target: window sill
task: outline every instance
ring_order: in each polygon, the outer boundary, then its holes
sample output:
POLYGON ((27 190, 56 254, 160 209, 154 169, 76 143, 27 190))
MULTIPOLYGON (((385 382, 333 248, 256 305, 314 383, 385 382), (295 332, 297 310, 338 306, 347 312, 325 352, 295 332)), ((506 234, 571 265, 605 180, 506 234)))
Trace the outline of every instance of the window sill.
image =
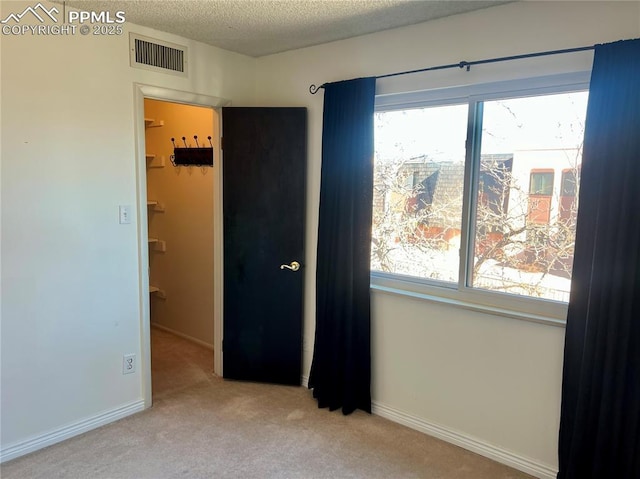
POLYGON ((424 292, 413 291, 376 284, 372 281, 370 288, 372 291, 386 294, 397 295, 468 310, 482 313, 543 324, 564 328, 566 324, 566 320, 541 315, 528 312, 522 312, 497 306, 493 306, 460 299, 431 294, 424 292))

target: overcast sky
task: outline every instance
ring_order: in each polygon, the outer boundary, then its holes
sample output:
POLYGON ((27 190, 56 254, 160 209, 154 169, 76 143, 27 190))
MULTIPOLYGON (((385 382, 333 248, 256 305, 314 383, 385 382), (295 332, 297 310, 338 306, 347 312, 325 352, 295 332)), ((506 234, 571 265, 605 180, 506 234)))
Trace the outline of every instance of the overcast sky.
MULTIPOLYGON (((517 150, 565 148, 577 148, 582 141, 588 93, 581 92, 485 102, 482 147, 482 154, 511 153, 517 150)), ((409 159, 427 154, 433 161, 464 161, 468 106, 459 105, 377 113, 375 131, 377 160, 409 159)))

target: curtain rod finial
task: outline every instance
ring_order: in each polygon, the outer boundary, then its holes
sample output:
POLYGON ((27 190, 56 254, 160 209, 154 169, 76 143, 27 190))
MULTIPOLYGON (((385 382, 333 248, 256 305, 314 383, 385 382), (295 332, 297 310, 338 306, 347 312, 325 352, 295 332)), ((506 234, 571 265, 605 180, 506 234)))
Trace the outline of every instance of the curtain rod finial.
POLYGON ((319 90, 320 89, 324 87, 324 85, 316 86, 315 84, 311 84, 309 88, 309 92, 313 95, 315 95, 319 90))

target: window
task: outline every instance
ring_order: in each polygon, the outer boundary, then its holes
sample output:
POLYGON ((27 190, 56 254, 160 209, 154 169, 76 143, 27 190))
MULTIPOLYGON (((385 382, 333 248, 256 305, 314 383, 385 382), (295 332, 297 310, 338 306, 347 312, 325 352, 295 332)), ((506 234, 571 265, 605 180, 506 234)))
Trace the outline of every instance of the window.
POLYGON ((532 170, 530 177, 530 183, 528 205, 529 203, 527 222, 534 224, 548 224, 550 221, 552 195, 553 191, 554 175, 553 170, 549 171, 532 170))
POLYGON ((562 174, 559 210, 559 220, 569 227, 575 230, 575 223, 577 216, 577 196, 578 186, 579 164, 576 168, 572 169, 563 170, 562 174))
POLYGON ((562 175, 561 192, 561 196, 570 197, 575 197, 577 192, 577 178, 575 170, 563 170, 562 175))
POLYGON ((532 171, 531 175, 530 184, 530 188, 529 195, 552 196, 554 177, 554 173, 551 169, 551 171, 532 171))
POLYGON ((541 311, 535 306, 547 302, 567 302, 569 296, 574 242, 584 121, 588 92, 576 90, 575 86, 551 90, 469 96, 463 100, 440 96, 441 100, 412 101, 409 107, 396 107, 389 101, 376 112, 373 221, 371 266, 374 280, 400 281, 420 290, 421 284, 429 289, 429 294, 441 294, 450 298, 462 297, 482 304, 513 305, 518 309, 524 302, 532 306, 527 311, 541 311))
POLYGON ((372 262, 373 269, 457 284, 459 271, 457 261, 460 245, 464 176, 467 105, 452 105, 421 109, 394 111, 376 115, 376 155, 374 192, 372 262))

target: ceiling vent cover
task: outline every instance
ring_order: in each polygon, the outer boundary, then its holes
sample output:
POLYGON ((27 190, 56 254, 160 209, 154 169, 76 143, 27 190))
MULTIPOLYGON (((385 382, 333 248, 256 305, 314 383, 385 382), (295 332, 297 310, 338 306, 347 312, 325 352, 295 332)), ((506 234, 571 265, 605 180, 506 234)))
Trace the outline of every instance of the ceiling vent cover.
POLYGON ((137 34, 130 33, 130 62, 132 67, 141 68, 161 72, 174 74, 187 77, 187 47, 157 40, 137 34))

